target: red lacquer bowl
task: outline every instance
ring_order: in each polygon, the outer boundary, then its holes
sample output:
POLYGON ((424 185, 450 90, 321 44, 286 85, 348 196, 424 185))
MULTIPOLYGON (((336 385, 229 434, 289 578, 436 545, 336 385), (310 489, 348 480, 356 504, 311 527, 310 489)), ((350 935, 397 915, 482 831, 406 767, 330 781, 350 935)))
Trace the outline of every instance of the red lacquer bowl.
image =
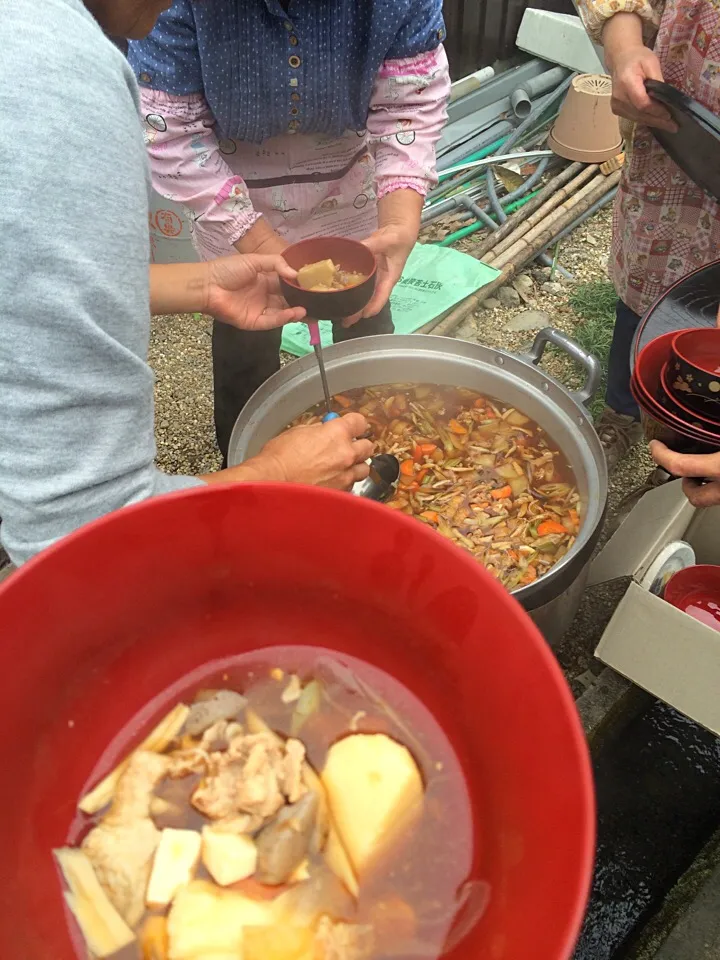
POLYGON ((8 729, 0 744, 4 788, 0 794, 0 940, 3 957, 27 960, 75 960, 74 951, 51 849, 65 843, 78 800, 96 763, 120 728, 145 708, 148 725, 165 713, 167 688, 208 662, 264 647, 304 644, 355 655, 396 677, 427 705, 450 737, 464 770, 476 828, 473 874, 489 884, 489 901, 482 917, 448 956, 456 960, 570 960, 584 914, 593 867, 595 812, 589 755, 573 699, 552 652, 520 605, 468 555, 411 518, 345 494, 300 486, 245 484, 194 490, 152 500, 105 517, 40 555, 0 587, 2 701, 8 729))
POLYGON ((672 449, 682 453, 714 453, 720 446, 720 437, 709 430, 690 424, 663 407, 658 400, 662 390, 662 371, 668 360, 675 333, 671 332, 654 339, 641 351, 637 359, 631 379, 631 389, 641 410, 644 428, 647 438, 660 440, 672 449))
POLYGON ((707 431, 720 437, 720 421, 714 421, 701 413, 692 409, 684 404, 680 393, 672 390, 669 380, 669 361, 663 368, 661 376, 661 385, 658 397, 661 406, 666 410, 687 423, 693 428, 707 431))
POLYGON ((712 565, 695 565, 680 571, 672 576, 665 587, 664 599, 685 613, 720 632, 720 566, 712 565))
POLYGON ((319 291, 305 290, 295 282, 279 278, 283 296, 292 307, 305 307, 309 319, 320 320, 340 320, 360 312, 370 301, 374 292, 376 283, 377 263, 374 255, 362 242, 342 237, 319 237, 301 241, 286 248, 282 255, 290 266, 297 270, 304 266, 320 261, 330 259, 343 270, 363 274, 366 279, 358 285, 339 291, 319 291))
POLYGON ((720 418, 720 328, 702 328, 685 330, 675 334, 672 342, 668 378, 671 391, 688 406, 714 418, 720 418))

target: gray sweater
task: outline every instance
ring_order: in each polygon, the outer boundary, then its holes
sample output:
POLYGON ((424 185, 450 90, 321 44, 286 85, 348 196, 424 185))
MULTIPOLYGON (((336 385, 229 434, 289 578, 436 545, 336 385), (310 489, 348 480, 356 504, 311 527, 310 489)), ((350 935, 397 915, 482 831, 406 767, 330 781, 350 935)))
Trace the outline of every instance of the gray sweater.
POLYGON ((19 564, 74 529, 110 511, 155 495, 201 483, 195 478, 166 476, 154 466, 153 375, 146 361, 150 321, 149 298, 148 174, 134 78, 125 61, 79 0, 14 0, 1 4, 0 25, 0 509, 2 541, 13 561, 19 564))

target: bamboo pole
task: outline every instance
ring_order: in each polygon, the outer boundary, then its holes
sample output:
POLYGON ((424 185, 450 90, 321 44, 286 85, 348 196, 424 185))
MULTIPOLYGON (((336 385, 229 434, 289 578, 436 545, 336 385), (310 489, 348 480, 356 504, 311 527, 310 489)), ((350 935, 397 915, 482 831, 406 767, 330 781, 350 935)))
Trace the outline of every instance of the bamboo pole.
POLYGON ((499 269, 513 260, 520 253, 527 248, 532 248, 539 237, 548 235, 550 239, 555 235, 552 231, 554 226, 562 220, 567 225, 567 212, 573 212, 572 220, 578 214, 580 206, 584 206, 586 201, 594 202, 606 193, 619 182, 621 172, 617 171, 606 177, 600 174, 549 214, 545 219, 538 223, 492 261, 491 265, 499 269))
POLYGON ((494 262, 497 257, 544 219, 563 202, 587 189, 587 181, 600 176, 597 165, 590 165, 569 183, 559 190, 536 210, 521 221, 516 229, 498 242, 494 243, 486 255, 482 256, 483 262, 490 264, 494 262))
POLYGON ((567 166, 560 173, 547 183, 533 199, 517 210, 495 231, 491 232, 479 246, 474 255, 477 259, 481 259, 500 242, 516 229, 530 215, 540 208, 547 200, 551 198, 567 183, 583 171, 584 164, 578 162, 567 166))
POLYGON ((598 194, 595 190, 584 199, 564 210, 563 215, 539 234, 532 243, 525 244, 523 248, 517 252, 516 259, 504 265, 495 279, 475 293, 467 297, 448 314, 423 326, 418 332, 446 336, 452 333, 463 321, 467 316, 481 305, 483 301, 509 282, 529 262, 552 243, 553 238, 574 222, 576 218, 589 209, 597 200, 616 187, 622 171, 603 179, 604 191, 598 194))

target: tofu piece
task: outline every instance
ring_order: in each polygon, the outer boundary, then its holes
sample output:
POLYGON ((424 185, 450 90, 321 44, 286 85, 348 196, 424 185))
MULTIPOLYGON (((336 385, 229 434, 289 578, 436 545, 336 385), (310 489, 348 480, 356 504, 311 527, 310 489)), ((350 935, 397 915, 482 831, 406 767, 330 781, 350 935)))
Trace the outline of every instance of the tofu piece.
POLYGON ((336 743, 330 748, 321 778, 326 790, 333 820, 343 845, 357 874, 366 870, 376 858, 396 842, 421 814, 424 800, 424 787, 418 766, 407 748, 384 734, 353 734, 336 743))
POLYGON ((217 831, 210 827, 204 827, 202 833, 202 861, 215 882, 221 886, 228 886, 252 876, 256 871, 258 855, 257 847, 251 837, 217 831))
POLYGON ((306 290, 310 290, 317 287, 331 288, 336 274, 336 268, 331 258, 304 266, 298 271, 297 282, 299 286, 306 290))
POLYGON ((162 831, 154 860, 146 895, 147 907, 163 907, 169 905, 180 888, 185 886, 193 880, 200 858, 202 839, 199 832, 192 830, 167 828, 162 831))
POLYGON ((244 927, 267 927, 273 925, 275 914, 273 903, 268 901, 254 901, 235 891, 224 890, 206 881, 194 881, 177 893, 168 916, 168 960, 243 960, 244 927))

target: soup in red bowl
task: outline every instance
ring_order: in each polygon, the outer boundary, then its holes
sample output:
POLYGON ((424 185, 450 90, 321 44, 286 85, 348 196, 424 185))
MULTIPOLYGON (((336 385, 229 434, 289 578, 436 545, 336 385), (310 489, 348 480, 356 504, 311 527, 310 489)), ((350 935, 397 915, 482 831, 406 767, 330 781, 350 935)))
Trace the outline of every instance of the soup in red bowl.
MULTIPOLYGON (((198 725, 173 728, 174 743, 138 746, 167 713, 197 701, 207 710, 208 691, 220 687, 249 700, 205 746, 219 766, 196 782, 163 780, 142 816, 157 818, 146 830, 162 832, 193 790, 207 788, 235 737, 260 736, 267 753, 289 752, 294 737, 326 791, 334 826, 360 884, 347 923, 372 927, 374 936, 405 936, 455 960, 569 960, 580 928, 590 885, 594 846, 594 800, 588 752, 572 697, 553 655, 524 611, 473 558, 412 519, 350 496, 308 487, 247 484, 185 492, 124 509, 79 531, 27 564, 0 588, 2 696, 13 730, 0 744, 4 783, 1 820, 4 869, 0 878, 0 938, 6 955, 30 960, 85 958, 83 939, 66 904, 52 850, 80 847, 99 823, 116 827, 87 795, 119 805, 127 766, 118 780, 103 780, 131 751, 147 765, 169 763, 167 750, 198 750, 198 725), (366 863, 369 816, 342 796, 343 782, 369 768, 390 771, 372 783, 395 785, 395 800, 421 797, 421 816, 393 850, 393 866, 407 869, 403 880, 366 863), (383 737, 384 750, 351 749, 351 761, 330 754, 337 743, 345 750, 353 737, 383 737), (249 705, 264 713, 267 733, 250 718, 249 705), (320 695, 305 692, 317 681, 320 695)), ((266 914, 268 873, 217 889, 203 840, 203 864, 190 866, 170 905, 217 897, 257 916, 266 914)), ((215 815, 207 793, 174 827, 191 834, 215 815)), ((281 801, 307 802, 309 787, 282 768, 281 801)), ((250 841, 261 864, 263 831, 274 823, 256 823, 250 841)), ((141 957, 138 942, 129 942, 118 959, 141 957)), ((160 901, 168 879, 164 871, 151 898, 160 901)), ((281 891, 301 886, 308 878, 294 874, 281 891)), ((238 741, 237 763, 246 763, 245 744, 238 741)), ((375 838, 390 829, 374 819, 375 838)), ((153 912, 162 922, 167 910, 156 905, 153 912)))

